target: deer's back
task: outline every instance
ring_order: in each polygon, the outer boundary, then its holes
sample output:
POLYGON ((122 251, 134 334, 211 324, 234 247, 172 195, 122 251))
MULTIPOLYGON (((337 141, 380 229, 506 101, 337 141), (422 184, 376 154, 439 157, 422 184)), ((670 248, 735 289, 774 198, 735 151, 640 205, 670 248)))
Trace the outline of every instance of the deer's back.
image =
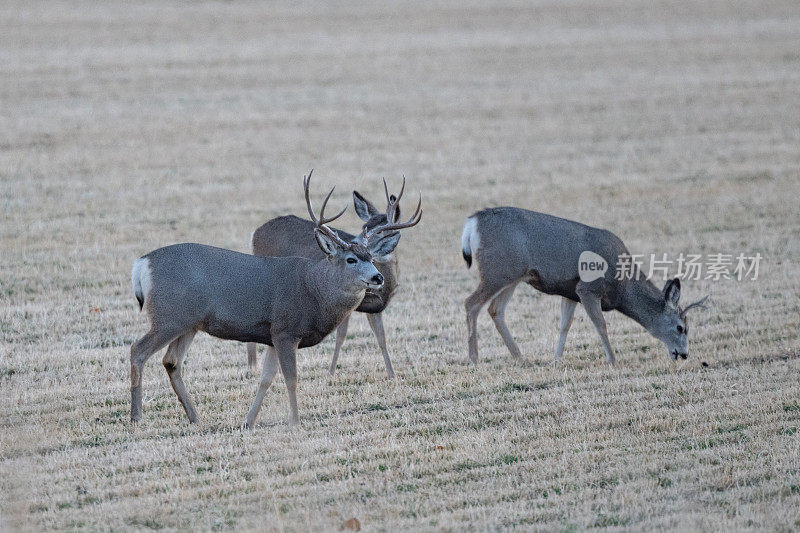
POLYGON ((619 255, 627 253, 627 249, 619 238, 609 231, 547 214, 513 207, 499 207, 482 210, 469 217, 476 219, 480 243, 476 254, 481 271, 506 279, 525 279, 537 289, 549 294, 556 294, 576 299, 575 287, 580 280, 579 271, 579 259, 583 251, 590 251, 600 256, 609 264, 604 279, 613 280, 619 255))
MULTIPOLYGON (((317 243, 314 234, 315 224, 309 220, 292 215, 288 215, 272 219, 262 225, 253 232, 251 245, 253 254, 257 256, 272 257, 282 257, 297 256, 315 260, 320 260, 326 257, 317 243)), ((397 284, 397 268, 396 259, 392 258, 389 262, 374 262, 375 266, 384 277, 384 285, 376 291, 368 292, 356 311, 368 313, 378 313, 383 311, 390 301, 397 284)), ((349 242, 353 240, 355 236, 339 229, 331 228, 344 240, 349 242)))
POLYGON ((193 327, 223 339, 258 342, 271 344, 270 332, 274 323, 284 319, 312 297, 304 291, 301 281, 314 262, 302 257, 274 258, 263 258, 215 247, 191 243, 184 243, 157 249, 144 256, 148 261, 153 289, 150 294, 148 311, 158 323, 181 331, 193 327))
MULTIPOLYGON (((292 215, 273 218, 256 229, 252 236, 252 253, 257 256, 280 257, 297 256, 315 260, 320 260, 326 257, 316 241, 314 234, 315 223, 292 215)), ((353 239, 353 236, 339 230, 335 230, 345 240, 353 239)))

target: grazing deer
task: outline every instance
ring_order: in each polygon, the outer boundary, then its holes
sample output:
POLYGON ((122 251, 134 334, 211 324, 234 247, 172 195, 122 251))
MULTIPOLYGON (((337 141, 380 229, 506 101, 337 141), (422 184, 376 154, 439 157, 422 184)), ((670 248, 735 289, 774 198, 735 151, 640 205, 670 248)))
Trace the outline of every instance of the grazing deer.
MULTIPOLYGON (((313 222, 291 215, 274 218, 262 225, 254 231, 251 237, 251 248, 253 255, 278 257, 289 256, 299 256, 317 260, 324 258, 325 254, 320 249, 313 238, 313 222)), ((365 296, 355 311, 365 313, 383 356, 388 377, 393 380, 394 374, 386 344, 382 313, 388 305, 397 287, 398 263, 393 253, 383 256, 373 256, 373 263, 385 280, 381 287, 367 289, 365 296)), ((349 243, 356 243, 371 229, 386 224, 391 215, 396 223, 400 217, 399 201, 403 194, 405 183, 405 177, 398 196, 389 194, 385 179, 384 186, 387 203, 386 213, 382 213, 358 192, 353 192, 354 207, 359 218, 364 222, 361 235, 356 236, 335 228, 331 228, 343 240, 349 243)), ((329 374, 334 375, 341 347, 346 337, 350 316, 349 314, 342 321, 336 330, 336 337, 333 357, 329 369, 329 374)), ((255 369, 257 365, 257 344, 247 343, 248 362, 251 369, 255 369)))
POLYGON ((163 362, 174 390, 191 423, 197 422, 197 415, 181 377, 181 366, 189 346, 197 331, 203 331, 218 338, 267 344, 269 348, 254 402, 246 418, 246 427, 253 427, 265 394, 280 366, 287 388, 290 410, 290 424, 299 423, 296 398, 296 349, 317 344, 360 304, 368 288, 380 288, 384 278, 372 263, 372 257, 389 255, 398 242, 397 230, 415 225, 421 217, 421 198, 414 216, 406 223, 386 223, 366 231, 359 243, 347 243, 326 225, 341 216, 347 208, 327 219, 323 213, 334 189, 327 194, 317 219, 311 206, 309 189, 311 173, 304 179, 305 198, 316 241, 327 257, 317 261, 299 257, 265 258, 198 244, 179 244, 158 249, 136 260, 132 270, 132 284, 141 308, 146 308, 152 329, 131 346, 131 420, 140 421, 142 398, 141 385, 143 364, 154 353, 169 344, 163 362))
POLYGON ((474 364, 478 359, 477 336, 477 316, 484 305, 489 302, 488 312, 513 357, 518 358, 522 356, 505 322, 504 311, 516 287, 522 281, 544 293, 561 296, 560 336, 555 351, 555 362, 560 360, 577 303, 581 302, 600 337, 609 363, 613 366, 616 359, 609 341, 602 311, 617 310, 639 323, 652 335, 663 342, 673 360, 688 358, 687 312, 694 307, 703 307, 707 297, 684 308, 679 307, 680 282, 677 278, 668 280, 661 291, 637 269, 629 279, 616 279, 616 266, 620 257, 630 255, 622 241, 611 232, 545 214, 512 207, 499 207, 481 210, 468 218, 462 232, 462 253, 469 269, 475 256, 479 268, 480 282, 476 290, 465 301, 469 337, 468 346, 470 359, 474 364), (580 277, 579 262, 586 251, 597 261, 613 267, 584 281, 580 277))

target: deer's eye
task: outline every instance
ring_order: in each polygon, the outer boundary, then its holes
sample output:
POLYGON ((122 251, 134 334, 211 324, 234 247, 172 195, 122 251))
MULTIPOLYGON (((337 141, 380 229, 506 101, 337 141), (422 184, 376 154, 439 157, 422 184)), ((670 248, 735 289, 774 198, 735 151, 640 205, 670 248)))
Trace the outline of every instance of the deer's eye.
POLYGON ((358 261, 356 259, 352 257, 348 257, 346 261, 349 264, 354 264, 358 261))
POLYGON ((680 335, 681 334, 685 331, 684 330, 683 326, 679 325, 677 327, 677 331, 680 335))

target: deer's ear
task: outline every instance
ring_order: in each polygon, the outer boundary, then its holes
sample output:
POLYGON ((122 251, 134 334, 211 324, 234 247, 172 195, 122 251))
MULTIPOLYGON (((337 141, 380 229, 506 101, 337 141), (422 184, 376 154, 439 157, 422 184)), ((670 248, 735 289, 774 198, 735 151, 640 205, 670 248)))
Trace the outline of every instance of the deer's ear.
POLYGON ((680 285, 680 281, 678 278, 674 278, 667 281, 663 289, 663 293, 666 303, 675 307, 677 307, 680 296, 681 287, 680 285))
POLYGON ((353 191, 353 199, 356 212, 360 219, 365 222, 369 221, 372 216, 378 213, 377 209, 366 199, 362 195, 356 191, 353 191))
POLYGON ((382 236, 373 242, 370 242, 369 246, 370 252, 374 259, 378 259, 387 256, 393 252, 399 241, 400 236, 400 232, 395 231, 382 236))
POLYGON ((317 228, 315 228, 315 237, 318 244, 324 253, 329 256, 337 254, 338 247, 334 241, 317 228))

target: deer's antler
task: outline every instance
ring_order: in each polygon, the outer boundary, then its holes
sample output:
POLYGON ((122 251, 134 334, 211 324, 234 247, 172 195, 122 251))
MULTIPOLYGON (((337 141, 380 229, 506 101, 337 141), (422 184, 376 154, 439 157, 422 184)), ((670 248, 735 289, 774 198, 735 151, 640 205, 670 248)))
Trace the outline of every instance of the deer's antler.
POLYGON ((406 180, 404 175, 400 191, 397 196, 389 194, 385 178, 383 180, 384 187, 387 203, 387 211, 386 213, 387 221, 394 221, 398 214, 397 210, 399 209, 399 201, 403 194, 406 180))
POLYGON ((697 301, 690 304, 686 307, 681 310, 681 317, 686 316, 687 312, 693 308, 697 308, 706 309, 708 306, 704 303, 708 300, 709 296, 708 295, 697 301))
POLYGON ((419 223, 422 214, 421 205, 421 193, 415 212, 408 221, 403 223, 393 222, 401 199, 405 188, 405 177, 403 177, 403 182, 400 191, 396 197, 389 194, 387 185, 385 179, 383 180, 385 193, 387 200, 386 223, 374 227, 368 230, 365 226, 359 238, 360 242, 366 245, 370 239, 377 234, 411 227, 419 223))
POLYGON ((305 198, 309 215, 311 219, 316 225, 318 229, 342 247, 346 249, 349 245, 347 242, 340 238, 338 234, 327 226, 327 224, 337 219, 343 215, 347 208, 347 205, 337 214, 329 218, 325 218, 324 213, 327 203, 335 189, 335 185, 330 191, 323 202, 320 212, 319 219, 316 216, 312 207, 310 197, 310 182, 313 169, 303 179, 305 198))

